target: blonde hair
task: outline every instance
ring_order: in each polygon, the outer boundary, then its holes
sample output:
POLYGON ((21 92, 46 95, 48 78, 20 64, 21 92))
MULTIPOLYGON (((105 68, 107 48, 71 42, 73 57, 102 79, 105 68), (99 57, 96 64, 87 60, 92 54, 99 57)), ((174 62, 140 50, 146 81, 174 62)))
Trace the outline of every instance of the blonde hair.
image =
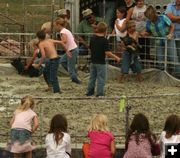
POLYGON ((38 47, 39 39, 35 38, 36 39, 33 39, 28 43, 31 48, 38 47))
POLYGON ((92 130, 101 131, 109 131, 109 129, 107 125, 108 121, 107 116, 102 114, 97 114, 95 115, 94 115, 90 122, 90 125, 88 127, 88 131, 94 131, 92 130))
POLYGON ((19 107, 16 109, 19 111, 25 111, 29 109, 29 108, 33 109, 35 105, 35 103, 32 97, 30 96, 26 96, 21 99, 21 103, 19 107))
POLYGON ((59 17, 55 20, 54 24, 56 25, 60 25, 64 27, 66 24, 65 20, 61 17, 59 17))
POLYGON ((129 20, 126 24, 127 29, 133 26, 137 26, 136 25, 134 20, 129 20))
POLYGON ((100 33, 105 33, 106 32, 108 27, 106 23, 104 22, 99 22, 97 25, 97 32, 100 33))
POLYGON ((41 30, 45 30, 47 32, 51 31, 51 22, 47 22, 45 23, 41 26, 41 30))
POLYGON ((144 13, 144 14, 148 19, 156 17, 157 15, 155 8, 151 5, 149 6, 148 7, 144 13))

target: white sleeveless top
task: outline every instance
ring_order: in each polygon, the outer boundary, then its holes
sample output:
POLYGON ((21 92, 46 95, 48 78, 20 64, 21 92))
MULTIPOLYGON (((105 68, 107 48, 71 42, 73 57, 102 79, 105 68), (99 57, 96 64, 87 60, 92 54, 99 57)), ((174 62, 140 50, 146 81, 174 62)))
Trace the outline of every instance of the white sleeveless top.
MULTIPOLYGON (((121 37, 125 37, 127 35, 127 31, 122 32, 118 30, 119 29, 115 26, 117 25, 114 25, 115 32, 117 36, 116 39, 117 37, 117 41, 121 41, 120 38, 121 37)), ((126 19, 126 18, 122 19, 117 19, 118 23, 119 26, 122 27, 123 23, 126 19)))
POLYGON ((145 30, 146 25, 146 21, 147 19, 144 14, 144 13, 146 10, 147 6, 145 4, 142 8, 138 8, 136 5, 133 9, 133 12, 131 18, 131 19, 135 21, 136 25, 136 31, 141 32, 144 28, 145 30))
POLYGON ((166 133, 164 130, 161 134, 160 139, 161 150, 161 154, 160 158, 165 158, 165 144, 172 143, 180 143, 180 134, 174 135, 173 135, 169 138, 167 138, 165 137, 166 133))

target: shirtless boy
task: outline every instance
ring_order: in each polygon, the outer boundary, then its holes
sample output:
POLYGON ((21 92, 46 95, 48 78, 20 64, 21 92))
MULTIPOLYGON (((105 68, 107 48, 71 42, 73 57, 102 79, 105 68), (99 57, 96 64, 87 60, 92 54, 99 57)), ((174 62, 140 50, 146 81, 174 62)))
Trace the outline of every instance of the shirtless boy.
POLYGON ((41 54, 41 59, 39 63, 40 64, 33 64, 33 66, 38 69, 43 62, 45 58, 49 59, 45 62, 45 67, 43 73, 44 78, 46 82, 48 85, 49 89, 52 89, 54 93, 61 93, 61 92, 58 80, 57 73, 58 68, 59 64, 59 58, 57 54, 57 52, 55 48, 55 44, 61 44, 65 49, 65 46, 63 42, 58 40, 48 39, 46 39, 46 34, 44 30, 38 31, 36 35, 37 36, 39 40, 39 44, 38 44, 41 54))

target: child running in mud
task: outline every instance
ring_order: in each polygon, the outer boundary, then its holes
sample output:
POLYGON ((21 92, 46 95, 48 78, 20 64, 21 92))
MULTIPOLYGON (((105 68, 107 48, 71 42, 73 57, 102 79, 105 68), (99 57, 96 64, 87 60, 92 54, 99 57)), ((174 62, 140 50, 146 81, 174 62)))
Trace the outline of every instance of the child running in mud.
POLYGON ((45 67, 43 72, 44 78, 48 86, 48 90, 53 90, 54 93, 61 93, 61 92, 58 80, 57 73, 58 68, 59 64, 59 58, 54 44, 61 44, 65 49, 65 46, 63 42, 61 41, 51 39, 47 39, 46 36, 46 32, 45 34, 44 30, 40 30, 42 31, 38 31, 37 34, 36 34, 39 40, 39 42, 38 46, 40 50, 41 54, 41 59, 39 63, 38 64, 34 64, 32 65, 36 68, 39 68, 41 64, 42 64, 46 57, 48 59, 45 63, 45 67))

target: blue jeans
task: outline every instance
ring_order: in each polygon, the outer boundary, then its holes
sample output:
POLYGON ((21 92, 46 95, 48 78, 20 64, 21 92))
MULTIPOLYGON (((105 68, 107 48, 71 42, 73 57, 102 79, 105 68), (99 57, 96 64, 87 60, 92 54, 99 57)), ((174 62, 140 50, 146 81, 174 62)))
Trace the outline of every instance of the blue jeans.
MULTIPOLYGON (((172 62, 178 62, 177 52, 175 42, 174 40, 168 40, 167 43, 167 61, 172 62)), ((165 40, 161 40, 163 39, 159 40, 156 40, 156 58, 158 62, 164 62, 165 60, 165 40)), ((167 66, 168 70, 170 70, 172 72, 176 73, 180 73, 180 66, 176 65, 168 64, 167 66)), ((164 70, 165 69, 164 65, 165 67, 164 63, 158 63, 157 66, 158 69, 164 70)))
POLYGON ((71 79, 73 79, 77 78, 77 74, 75 66, 78 54, 78 48, 74 48, 76 49, 71 50, 72 56, 71 58, 67 57, 67 56, 66 52, 60 59, 59 62, 60 64, 66 62, 67 62, 68 70, 69 74, 70 72, 71 79))
POLYGON ((90 69, 90 76, 88 85, 87 94, 89 94, 93 95, 94 93, 96 81, 97 79, 97 94, 95 95, 100 96, 104 96, 104 90, 106 78, 106 64, 92 64, 91 62, 90 69))
POLYGON ((123 74, 128 74, 129 72, 129 68, 132 68, 130 69, 134 72, 132 73, 137 73, 141 72, 141 65, 137 57, 136 57, 127 51, 125 51, 124 53, 123 51, 122 58, 122 63, 121 70, 123 74))
POLYGON ((44 77, 45 80, 48 85, 48 86, 52 86, 54 94, 55 93, 60 92, 60 88, 57 75, 59 64, 59 57, 52 59, 48 59, 50 60, 46 61, 45 66, 43 73, 44 77))

